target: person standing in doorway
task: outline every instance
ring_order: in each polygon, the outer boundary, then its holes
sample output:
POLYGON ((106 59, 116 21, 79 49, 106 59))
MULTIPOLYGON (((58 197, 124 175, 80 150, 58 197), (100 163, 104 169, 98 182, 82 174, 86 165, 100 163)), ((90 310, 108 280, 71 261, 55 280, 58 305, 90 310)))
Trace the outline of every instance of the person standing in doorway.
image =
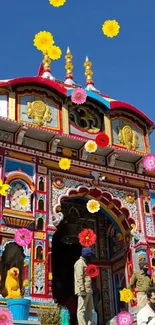
POLYGON ((94 309, 93 298, 92 281, 90 277, 86 275, 86 269, 87 267, 90 263, 93 256, 93 253, 91 248, 90 247, 86 247, 82 249, 81 256, 77 261, 74 266, 74 277, 75 293, 78 297, 77 317, 79 325, 86 325, 86 322, 85 318, 86 316, 89 325, 93 325, 93 317, 94 309))
POLYGON ((147 301, 147 296, 146 292, 153 286, 153 281, 150 276, 149 271, 148 263, 145 261, 139 263, 139 265, 140 271, 133 274, 131 278, 130 283, 131 287, 135 288, 137 296, 137 312, 138 312, 146 305, 147 301))

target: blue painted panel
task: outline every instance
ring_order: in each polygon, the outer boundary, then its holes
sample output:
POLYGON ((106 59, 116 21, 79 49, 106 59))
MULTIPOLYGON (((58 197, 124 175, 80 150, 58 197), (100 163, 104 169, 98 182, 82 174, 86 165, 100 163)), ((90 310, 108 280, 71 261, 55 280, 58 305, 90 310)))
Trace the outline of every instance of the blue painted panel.
POLYGON ((30 164, 26 162, 25 163, 20 161, 21 160, 15 160, 7 158, 5 160, 4 166, 5 164, 4 170, 5 168, 5 173, 10 173, 8 172, 16 171, 20 169, 25 173, 31 177, 35 176, 34 175, 34 165, 32 164, 30 164))

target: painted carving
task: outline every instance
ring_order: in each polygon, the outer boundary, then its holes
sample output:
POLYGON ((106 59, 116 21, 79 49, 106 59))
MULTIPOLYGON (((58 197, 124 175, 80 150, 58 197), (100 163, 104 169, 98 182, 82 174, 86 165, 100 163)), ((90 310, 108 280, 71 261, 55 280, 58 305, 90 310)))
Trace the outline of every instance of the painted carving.
POLYGON ((133 193, 126 193, 125 198, 126 202, 132 204, 135 202, 135 194, 133 193))
POLYGON ((27 115, 29 119, 34 119, 36 124, 39 125, 39 126, 44 124, 44 122, 50 122, 52 119, 52 115, 50 107, 44 103, 44 102, 40 100, 37 100, 31 103, 32 102, 29 102, 27 104, 27 115))
POLYGON ((116 159, 118 158, 118 154, 117 153, 113 153, 109 155, 107 159, 108 165, 110 167, 114 167, 115 165, 116 159))
POLYGON ((14 298, 21 298, 20 288, 19 283, 19 269, 15 267, 13 267, 7 271, 7 274, 5 282, 6 297, 7 299, 14 298))
POLYGON ((133 149, 134 150, 138 148, 138 136, 136 131, 132 130, 132 129, 129 125, 125 125, 119 128, 118 138, 121 144, 123 145, 129 150, 133 149))
POLYGON ((100 114, 97 114, 96 110, 93 110, 93 108, 84 107, 82 106, 75 109, 75 105, 70 108, 69 119, 70 117, 70 123, 72 123, 77 127, 81 129, 86 130, 87 132, 95 134, 102 130, 102 121, 99 115, 100 114))

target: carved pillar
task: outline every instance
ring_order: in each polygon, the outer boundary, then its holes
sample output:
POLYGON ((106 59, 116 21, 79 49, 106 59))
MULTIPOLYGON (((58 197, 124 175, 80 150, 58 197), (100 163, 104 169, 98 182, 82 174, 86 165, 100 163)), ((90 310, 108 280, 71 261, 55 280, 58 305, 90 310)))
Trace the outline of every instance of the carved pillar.
POLYGON ((63 133, 65 134, 69 134, 69 113, 67 108, 63 106, 62 109, 62 117, 63 129, 63 133))
POLYGON ((52 236, 49 235, 48 240, 48 295, 52 295, 52 277, 53 279, 52 272, 52 236))
POLYGON ((11 93, 10 91, 9 96, 9 117, 11 120, 15 120, 15 93, 13 92, 11 93))

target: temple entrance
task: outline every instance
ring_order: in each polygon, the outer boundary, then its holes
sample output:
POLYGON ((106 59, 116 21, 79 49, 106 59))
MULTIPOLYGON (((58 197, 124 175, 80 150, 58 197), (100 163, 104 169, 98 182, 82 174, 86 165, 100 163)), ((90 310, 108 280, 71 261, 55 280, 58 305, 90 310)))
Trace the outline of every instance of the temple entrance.
MULTIPOLYGON (((121 310, 125 310, 125 303, 120 303, 119 290, 123 289, 126 285, 125 276, 125 268, 126 258, 124 250, 124 239, 119 227, 102 208, 98 212, 93 214, 89 213, 86 207, 86 199, 82 197, 69 197, 61 202, 61 208, 64 218, 58 227, 58 230, 53 237, 52 251, 53 277, 53 295, 56 300, 63 305, 67 305, 67 301, 69 301, 74 293, 74 264, 80 255, 81 247, 78 242, 78 234, 82 229, 87 228, 93 229, 97 236, 97 241, 93 248, 96 259, 92 262, 98 265, 100 271, 100 275, 97 279, 97 287, 99 288, 101 296, 101 301, 99 305, 99 323, 103 324, 117 314, 121 310)), ((71 306, 75 306, 76 302, 71 306)))

